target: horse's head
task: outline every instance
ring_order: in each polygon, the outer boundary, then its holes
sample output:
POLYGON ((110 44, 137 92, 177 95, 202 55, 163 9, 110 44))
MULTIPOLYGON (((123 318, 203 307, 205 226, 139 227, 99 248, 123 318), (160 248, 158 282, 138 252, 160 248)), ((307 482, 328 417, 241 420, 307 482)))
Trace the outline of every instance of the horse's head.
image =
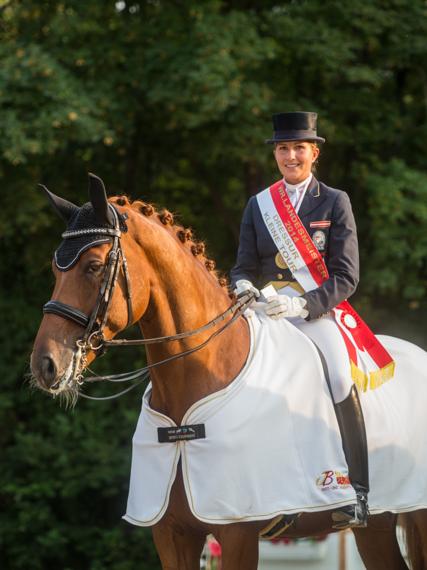
MULTIPOLYGON (((53 194, 43 187, 50 201, 67 225, 62 242, 56 251, 52 264, 56 282, 51 300, 43 308, 44 316, 34 344, 31 360, 31 369, 34 385, 54 395, 61 394, 75 400, 79 392, 83 371, 102 349, 105 340, 109 340, 132 323, 139 322, 145 338, 174 336, 177 332, 195 330, 221 313, 230 305, 225 279, 217 278, 214 262, 205 257, 203 243, 194 241, 190 230, 176 224, 171 213, 166 210, 159 212, 152 206, 141 201, 130 202, 125 196, 107 199, 103 181, 91 174, 89 180, 90 202, 79 207, 53 194)), ((147 347, 147 360, 157 362, 191 348, 204 337, 177 342, 164 342, 147 347)), ((206 359, 210 358, 208 348, 203 353, 206 359)))
POLYGON ((63 241, 55 252, 52 266, 56 281, 51 300, 44 307, 44 315, 35 341, 31 358, 31 372, 36 386, 55 395, 61 393, 76 397, 82 371, 96 356, 96 352, 103 338, 111 338, 141 316, 148 304, 148 276, 140 275, 133 279, 133 286, 137 288, 137 305, 132 306, 129 273, 125 257, 137 256, 136 245, 128 229, 128 215, 124 209, 108 203, 103 182, 95 175, 89 175, 89 188, 90 202, 79 207, 53 194, 43 187, 54 208, 67 224, 67 228, 63 235, 63 241))

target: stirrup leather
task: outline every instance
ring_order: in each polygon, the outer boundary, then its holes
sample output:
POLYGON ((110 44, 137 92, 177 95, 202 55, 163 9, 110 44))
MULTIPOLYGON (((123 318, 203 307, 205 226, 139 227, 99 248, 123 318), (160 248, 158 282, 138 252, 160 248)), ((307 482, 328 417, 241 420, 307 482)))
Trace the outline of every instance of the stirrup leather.
POLYGON ((369 513, 366 493, 357 493, 357 503, 355 504, 340 508, 332 513, 333 529, 342 530, 349 528, 362 528, 367 526, 367 520, 369 513))

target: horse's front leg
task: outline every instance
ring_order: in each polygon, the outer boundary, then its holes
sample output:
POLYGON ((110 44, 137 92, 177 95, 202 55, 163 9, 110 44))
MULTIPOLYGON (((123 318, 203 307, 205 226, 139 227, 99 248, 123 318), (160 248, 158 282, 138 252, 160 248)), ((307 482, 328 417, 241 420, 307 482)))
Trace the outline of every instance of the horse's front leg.
POLYGON ((152 528, 153 539, 162 565, 162 570, 200 570, 200 560, 205 541, 205 533, 200 533, 192 529, 186 528, 184 529, 180 524, 166 518, 152 528))
POLYGON ((175 480, 171 490, 169 506, 164 516, 157 524, 152 527, 152 533, 156 548, 160 558, 163 570, 200 570, 200 560, 206 537, 209 531, 204 524, 194 518, 189 508, 184 487, 180 465, 175 480))
POLYGON ((259 553, 258 552, 260 523, 257 522, 253 523, 235 523, 216 527, 213 531, 216 538, 221 545, 222 553, 222 570, 257 570, 259 553))

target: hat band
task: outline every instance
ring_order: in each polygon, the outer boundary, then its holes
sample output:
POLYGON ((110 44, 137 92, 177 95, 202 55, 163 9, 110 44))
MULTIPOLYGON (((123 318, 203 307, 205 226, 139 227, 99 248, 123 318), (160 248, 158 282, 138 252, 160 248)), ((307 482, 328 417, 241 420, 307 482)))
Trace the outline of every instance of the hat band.
POLYGON ((313 137, 317 138, 317 132, 312 129, 303 130, 299 129, 300 130, 278 131, 274 131, 273 138, 277 140, 298 140, 306 138, 313 138, 313 137))

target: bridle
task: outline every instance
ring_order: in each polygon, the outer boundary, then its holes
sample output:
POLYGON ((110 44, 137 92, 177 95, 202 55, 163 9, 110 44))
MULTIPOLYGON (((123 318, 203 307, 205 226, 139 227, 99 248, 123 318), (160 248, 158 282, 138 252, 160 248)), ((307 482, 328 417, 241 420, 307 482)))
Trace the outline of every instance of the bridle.
POLYGON ((72 321, 85 328, 85 332, 78 342, 78 346, 85 350, 99 350, 104 344, 103 330, 107 321, 109 309, 113 293, 121 267, 125 280, 125 292, 128 318, 126 328, 132 324, 133 318, 130 281, 127 263, 120 241, 121 234, 119 217, 114 207, 108 205, 114 217, 115 228, 92 228, 77 230, 66 231, 61 235, 65 239, 90 235, 107 235, 112 237, 112 246, 108 255, 103 277, 94 308, 89 316, 78 309, 56 300, 50 300, 43 307, 43 312, 57 315, 72 321))
POLYGON ((115 228, 92 228, 67 231, 61 235, 64 239, 88 235, 102 234, 112 236, 112 246, 108 255, 102 281, 94 307, 90 315, 57 300, 50 300, 43 307, 43 314, 53 314, 72 321, 85 329, 83 336, 76 341, 76 350, 74 354, 75 370, 74 377, 70 380, 76 382, 80 386, 86 382, 106 381, 113 382, 122 382, 139 379, 139 381, 122 391, 111 396, 99 398, 80 393, 82 397, 95 400, 107 400, 119 397, 134 388, 148 378, 150 369, 157 367, 200 350, 241 316, 244 311, 253 301, 253 293, 248 293, 243 295, 225 311, 207 323, 196 329, 174 335, 143 339, 132 340, 126 339, 117 339, 109 340, 105 339, 103 331, 107 322, 109 309, 119 274, 121 269, 124 277, 128 319, 125 329, 133 323, 131 286, 126 258, 120 242, 121 233, 119 216, 113 206, 109 203, 109 208, 113 212, 115 228), (131 372, 102 376, 82 377, 87 361, 87 352, 92 351, 100 351, 112 346, 140 346, 180 340, 199 334, 226 320, 231 315, 230 319, 206 339, 197 346, 131 372))

